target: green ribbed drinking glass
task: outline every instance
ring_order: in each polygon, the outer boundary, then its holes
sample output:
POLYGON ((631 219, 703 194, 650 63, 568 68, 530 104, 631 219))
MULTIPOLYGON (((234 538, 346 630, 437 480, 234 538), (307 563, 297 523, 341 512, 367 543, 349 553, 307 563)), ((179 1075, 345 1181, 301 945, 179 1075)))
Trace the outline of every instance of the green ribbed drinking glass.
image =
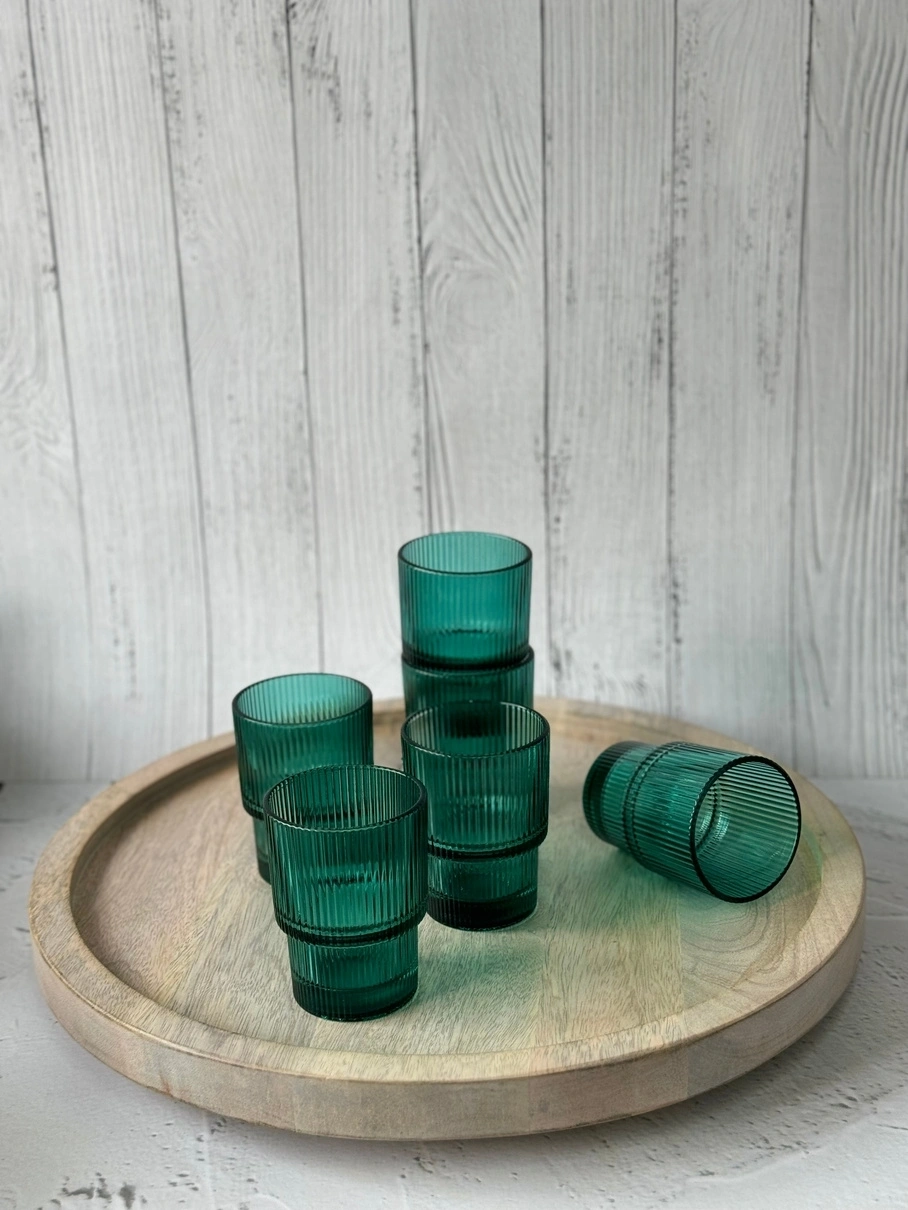
POLYGON ((264 795, 276 782, 294 772, 326 764, 370 764, 373 759, 372 694, 368 687, 353 678, 327 673, 301 673, 275 677, 254 683, 237 694, 232 704, 242 804, 253 819, 258 868, 263 879, 269 881, 269 851, 263 812, 264 795))
POLYGON ((437 667, 459 667, 517 663, 528 651, 532 553, 525 544, 511 537, 469 530, 428 534, 405 543, 398 554, 403 657, 412 663, 437 667))
POLYGON ((779 882, 794 858, 800 836, 801 816, 798 794, 787 772, 768 758, 679 742, 658 746, 624 741, 605 750, 591 766, 583 790, 584 813, 591 829, 602 839, 629 852, 644 866, 735 903, 759 898, 779 882))
POLYGON ((386 1014, 410 1001, 418 986, 417 925, 425 914, 427 893, 427 827, 426 790, 418 781, 396 770, 374 765, 347 765, 305 770, 281 781, 266 794, 264 806, 271 856, 272 893, 277 921, 288 937, 293 994, 299 1004, 313 1015, 340 1020, 357 1020, 386 1014))
POLYGON ((512 702, 529 708, 533 707, 534 671, 534 651, 530 647, 525 656, 514 664, 494 666, 490 668, 436 668, 412 663, 402 658, 402 670, 405 706, 407 716, 436 705, 463 700, 512 702))
POLYGON ((547 833, 550 735, 548 722, 539 713, 516 704, 496 702, 462 702, 433 707, 409 717, 402 728, 403 768, 427 787, 429 808, 429 914, 442 923, 457 928, 482 930, 509 926, 528 916, 537 904, 538 848, 547 833))

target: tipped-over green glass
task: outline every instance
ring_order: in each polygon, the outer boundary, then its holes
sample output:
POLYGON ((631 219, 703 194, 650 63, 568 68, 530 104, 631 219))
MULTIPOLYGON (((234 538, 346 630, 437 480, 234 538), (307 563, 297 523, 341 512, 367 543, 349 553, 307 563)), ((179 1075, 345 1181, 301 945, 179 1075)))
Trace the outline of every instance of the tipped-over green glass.
POLYGON ((267 793, 264 806, 270 846, 272 890, 276 919, 288 938, 293 993, 298 1003, 313 1015, 340 1020, 355 1020, 387 1014, 410 1000, 418 987, 417 925, 425 914, 427 893, 426 790, 418 781, 396 770, 374 765, 348 765, 306 770, 282 780, 267 793))
POLYGON ((644 866, 732 902, 743 902, 764 895, 781 880, 794 858, 800 836, 801 820, 799 797, 789 775, 778 765, 767 758, 679 742, 659 746, 623 741, 604 751, 591 766, 583 790, 584 813, 591 829, 602 839, 629 852, 644 866))
POLYGON ((539 713, 516 704, 495 702, 460 702, 427 709, 408 718, 402 729, 404 769, 427 787, 429 807, 429 914, 442 923, 462 929, 486 929, 506 927, 528 916, 537 905, 538 849, 547 832, 549 779, 549 724, 539 713))
POLYGON ((373 759, 372 695, 368 687, 353 678, 327 673, 302 673, 275 677, 254 683, 237 694, 232 704, 242 804, 253 820, 259 875, 269 881, 269 851, 263 812, 264 797, 269 789, 285 776, 304 769, 327 764, 370 764, 373 759))
POLYGON ((411 664, 439 667, 466 667, 519 662, 528 651, 532 553, 524 543, 503 535, 469 531, 454 531, 426 535, 404 543, 398 554, 403 655, 411 664))
POLYGON ((413 664, 403 658, 402 669, 406 716, 434 706, 456 701, 472 700, 481 701, 505 701, 532 708, 534 683, 534 650, 530 648, 517 663, 486 668, 436 668, 413 664))

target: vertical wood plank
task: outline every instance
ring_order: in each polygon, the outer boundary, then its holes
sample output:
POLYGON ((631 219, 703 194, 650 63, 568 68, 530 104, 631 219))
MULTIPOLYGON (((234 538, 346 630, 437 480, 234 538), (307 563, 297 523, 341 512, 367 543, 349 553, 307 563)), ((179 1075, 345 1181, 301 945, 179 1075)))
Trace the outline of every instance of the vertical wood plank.
POLYGON ((406 0, 376 0, 368 5, 337 5, 318 0, 304 0, 291 6, 291 39, 309 375, 325 622, 325 668, 361 676, 378 695, 400 693, 400 632, 396 556, 400 543, 425 529, 423 349, 416 214, 415 164, 409 15, 406 0))
POLYGON ((0 560, 0 665, 3 671, 3 692, 0 696, 0 778, 85 777, 88 754, 88 665, 89 631, 78 463, 73 437, 57 282, 52 221, 46 193, 25 0, 5 4, 0 15, 0 280, 0 560))
POLYGON ((673 52, 673 3, 639 4, 586 2, 567 4, 545 3, 549 360, 552 646, 558 692, 609 700, 645 709, 666 709, 667 632, 668 334, 673 52))
POLYGON ((452 5, 445 0, 413 0, 416 65, 419 180, 426 342, 430 521, 432 529, 486 529, 513 534, 527 542, 534 551, 534 584, 531 640, 536 650, 536 689, 545 690, 548 676, 545 383, 545 337, 541 31, 539 0, 510 0, 495 4, 472 0, 452 5))
POLYGON ((273 673, 319 667, 319 616, 311 453, 305 373, 297 207, 285 0, 260 0, 224 7, 201 1, 161 6, 161 41, 194 406, 197 420, 211 596, 212 691, 215 730, 230 728, 230 699, 243 685, 273 673))
POLYGON ((808 4, 779 0, 753 5, 744 0, 679 0, 674 187, 672 558, 674 625, 672 711, 756 744, 786 759, 792 754, 790 609, 791 605, 791 494, 795 407, 798 289, 805 139, 808 4))
POLYGON ((908 343, 908 11, 885 0, 859 4, 816 0, 813 28, 805 270, 802 300, 801 383, 798 440, 795 547, 796 715, 799 764, 808 772, 819 770, 828 775, 890 776, 908 773, 908 343))
POLYGON ((90 0, 75 6, 58 0, 32 0, 33 31, 46 142, 50 195, 54 214, 73 403, 81 462, 93 625, 90 777, 114 776, 204 734, 208 726, 207 639, 204 574, 192 420, 187 380, 154 11, 147 1, 129 4, 90 0))

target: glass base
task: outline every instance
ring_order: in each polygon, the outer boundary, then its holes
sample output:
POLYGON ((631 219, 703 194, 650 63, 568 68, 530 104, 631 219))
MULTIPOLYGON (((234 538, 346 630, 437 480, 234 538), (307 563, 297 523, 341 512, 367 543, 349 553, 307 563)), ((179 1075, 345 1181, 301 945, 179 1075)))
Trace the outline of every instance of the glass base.
POLYGON ((516 924, 530 916, 537 906, 537 891, 536 886, 505 898, 482 902, 458 901, 429 895, 427 912, 432 918, 449 927, 471 931, 482 931, 506 928, 516 924))
POLYGON ((374 944, 319 945, 288 938, 293 993, 297 1003, 309 1013, 327 1019, 351 1021, 386 1015, 406 1004, 415 994, 418 984, 418 960, 417 931, 415 927, 400 935, 374 944))
POLYGON ((418 979, 416 973, 377 988, 336 990, 324 988, 292 977, 292 987, 295 1000, 306 1012, 324 1019, 350 1022, 384 1016, 406 1005, 413 997, 417 989, 418 979))
POLYGON ((538 847, 524 853, 504 858, 464 859, 441 858, 430 854, 428 914, 441 923, 451 927, 472 930, 500 929, 515 924, 529 916, 536 907, 538 879, 538 847))
POLYGON ((253 816, 253 823, 258 871, 263 880, 270 884, 270 849, 265 820, 253 816))

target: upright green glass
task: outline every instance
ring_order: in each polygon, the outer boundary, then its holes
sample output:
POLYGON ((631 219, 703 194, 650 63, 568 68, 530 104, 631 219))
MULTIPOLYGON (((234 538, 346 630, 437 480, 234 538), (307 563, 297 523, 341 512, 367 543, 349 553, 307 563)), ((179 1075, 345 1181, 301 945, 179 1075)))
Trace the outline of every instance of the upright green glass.
POLYGON ((780 881, 794 858, 800 836, 801 816, 798 794, 787 772, 767 758, 678 742, 658 746, 624 741, 605 750, 590 767, 583 790, 584 811, 588 824, 598 837, 623 849, 652 870, 704 890, 721 899, 740 903, 762 896, 780 881))
POLYGON ((429 915, 454 928, 482 930, 513 925, 533 912, 537 902, 538 848, 547 832, 549 781, 549 724, 539 713, 516 704, 496 702, 460 702, 431 708, 407 718, 402 730, 404 769, 426 785, 429 805, 429 915))
POLYGON ((407 542, 398 552, 403 656, 409 663, 443 668, 517 663, 528 651, 532 553, 525 544, 511 537, 468 530, 429 534, 407 542))
POLYGON ((288 938, 293 993, 298 1003, 313 1015, 340 1020, 355 1020, 387 1014, 410 1000, 418 987, 417 927, 427 908, 426 789, 416 780, 396 770, 374 765, 350 765, 311 769, 285 778, 267 793, 264 806, 271 854, 272 890, 276 919, 288 938))
POLYGON ((371 763, 373 759, 372 694, 368 687, 353 678, 327 673, 300 673, 266 679, 250 685, 237 694, 232 704, 242 804, 253 820, 258 867, 262 879, 269 880, 269 851, 263 812, 264 795, 277 782, 292 772, 326 764, 371 763))
POLYGON ((437 668, 414 664, 402 659, 402 670, 406 716, 437 705, 464 700, 512 702, 529 708, 533 707, 534 669, 534 650, 530 647, 525 655, 515 663, 487 668, 437 668))

